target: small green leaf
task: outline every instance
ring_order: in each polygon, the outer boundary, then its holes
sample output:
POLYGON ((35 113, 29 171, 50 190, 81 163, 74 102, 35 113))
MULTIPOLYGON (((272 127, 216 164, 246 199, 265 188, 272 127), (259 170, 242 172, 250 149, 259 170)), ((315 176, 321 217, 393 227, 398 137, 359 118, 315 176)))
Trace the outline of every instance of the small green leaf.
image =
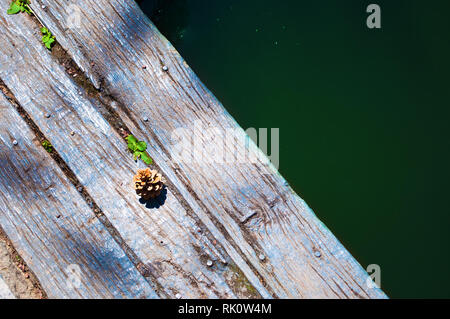
POLYGON ((52 153, 53 151, 53 147, 51 143, 47 140, 44 140, 42 143, 42 145, 44 148, 48 153, 52 153))
POLYGON ((147 155, 147 153, 143 152, 142 152, 140 156, 143 162, 147 164, 148 165, 152 164, 153 162, 152 158, 147 155))
POLYGON ((19 11, 20 13, 20 7, 19 10, 16 11, 15 9, 8 9, 7 12, 8 15, 13 15, 18 13, 19 11))
POLYGON ((132 135, 128 135, 126 138, 126 139, 128 143, 128 148, 133 152, 135 152, 137 150, 138 146, 137 147, 138 140, 132 135))
POLYGON ((30 3, 29 0, 16 0, 12 2, 11 1, 10 7, 7 11, 7 14, 11 14, 10 15, 19 13, 20 12, 26 12, 31 15, 33 13, 32 12, 28 5, 30 3))
POLYGON ((137 144, 137 149, 140 151, 144 151, 147 149, 147 145, 146 142, 142 141, 139 141, 137 144))
POLYGON ((10 4, 10 8, 7 10, 7 14, 11 15, 16 14, 20 12, 22 7, 18 2, 13 2, 10 4))
POLYGON ((129 134, 126 138, 127 141, 131 141, 135 142, 139 141, 134 136, 130 134, 130 136, 129 134))

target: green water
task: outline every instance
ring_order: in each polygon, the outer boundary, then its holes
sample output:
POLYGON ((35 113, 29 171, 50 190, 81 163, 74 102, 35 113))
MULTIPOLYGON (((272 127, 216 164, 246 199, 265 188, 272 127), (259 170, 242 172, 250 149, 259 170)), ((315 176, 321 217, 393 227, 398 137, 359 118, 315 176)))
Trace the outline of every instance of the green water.
POLYGON ((450 210, 448 205, 450 176, 449 110, 450 42, 450 1, 398 0, 394 1, 328 0, 321 1, 283 0, 168 0, 160 1, 156 10, 153 1, 144 1, 140 4, 162 32, 174 45, 202 80, 244 128, 280 128, 280 171, 292 186, 364 267, 370 264, 380 264, 382 289, 391 297, 450 297, 450 250, 450 210), (382 11, 382 30, 369 30, 366 25, 366 6, 371 3, 380 4, 382 11))

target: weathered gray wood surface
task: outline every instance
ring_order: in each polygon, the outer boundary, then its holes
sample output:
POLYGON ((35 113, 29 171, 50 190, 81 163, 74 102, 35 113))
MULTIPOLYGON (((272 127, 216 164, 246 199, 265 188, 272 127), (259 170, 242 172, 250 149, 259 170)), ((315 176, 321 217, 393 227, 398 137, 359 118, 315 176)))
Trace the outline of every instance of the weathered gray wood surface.
POLYGON ((1 27, 6 31, 2 36, 3 45, 0 49, 0 76, 68 164, 128 245, 143 262, 151 274, 149 281, 159 283, 155 288, 161 297, 174 297, 178 292, 183 297, 219 297, 248 296, 248 292, 236 289, 237 282, 248 281, 262 297, 385 298, 383 291, 366 287, 367 274, 300 198, 289 187, 253 143, 245 144, 245 134, 215 98, 203 85, 175 50, 131 0, 96 1, 74 0, 69 7, 65 1, 33 1, 32 7, 41 21, 54 33, 61 44, 97 86, 111 93, 122 104, 116 110, 134 134, 148 142, 150 152, 165 175, 177 188, 168 190, 166 202, 157 209, 149 210, 139 204, 129 184, 136 166, 126 152, 122 141, 96 110, 97 102, 86 97, 40 45, 38 32, 30 33, 32 22, 23 17, 1 17, 1 27), (195 122, 220 129, 237 128, 235 144, 224 146, 225 154, 241 153, 246 149, 257 163, 226 161, 220 164, 194 159, 189 162, 181 162, 173 156, 177 146, 172 133, 178 132, 178 138, 198 140, 205 154, 217 154, 217 142, 197 132, 176 130, 180 128, 192 128, 195 122), (205 267, 205 261, 209 258, 216 261, 213 268, 205 267), (80 13, 81 23, 77 24, 75 12, 80 13), (68 135, 71 130, 78 132, 75 138, 68 135), (44 117, 45 112, 53 115, 49 120, 44 117), (169 72, 162 71, 163 65, 168 65, 169 72), (200 233, 196 230, 200 227, 208 230, 200 233), (148 122, 141 121, 144 116, 149 118, 148 122))
POLYGON ((40 43, 38 31, 30 19, 23 15, 2 17, 0 24, 6 31, 2 35, 4 44, 0 49, 0 78, 6 83, 17 99, 53 145, 98 205, 126 243, 135 253, 142 263, 142 270, 154 284, 159 295, 163 297, 174 297, 178 294, 185 298, 250 296, 250 292, 238 290, 239 274, 231 268, 222 266, 222 262, 231 262, 204 233, 198 231, 199 227, 193 218, 188 215, 169 188, 164 204, 159 207, 150 208, 140 203, 132 185, 132 178, 139 166, 134 163, 124 141, 108 124, 95 107, 97 102, 89 99, 60 65, 56 64, 49 53, 40 43), (208 259, 218 261, 213 268, 206 265, 208 259), (69 133, 75 131, 74 137, 69 133))
MULTIPOLYGON (((238 126, 214 97, 202 84, 176 51, 143 14, 132 0, 97 1, 93 3, 83 0, 73 1, 81 13, 81 25, 68 25, 69 13, 61 9, 64 2, 42 0, 48 9, 36 9, 39 16, 60 39, 61 43, 96 84, 113 93, 126 107, 117 109, 132 130, 147 138, 152 147, 153 155, 165 174, 172 180, 198 217, 208 226, 217 225, 213 233, 226 249, 233 246, 252 267, 252 271, 259 274, 260 281, 274 297, 385 297, 381 291, 367 289, 365 283, 366 275, 364 271, 297 195, 286 184, 283 178, 270 166, 264 165, 264 159, 251 142, 249 147, 252 154, 261 160, 256 164, 227 162, 221 165, 194 162, 178 163, 172 158, 174 143, 172 133, 180 127, 192 127, 196 120, 203 124, 222 129, 238 126), (244 224, 240 221, 251 212, 257 213, 250 224, 244 224), (261 253, 268 257, 266 262, 261 262, 257 257, 261 253), (168 65, 169 73, 162 70, 161 65, 168 65), (143 116, 149 116, 149 123, 142 122, 143 116), (320 252, 321 257, 316 257, 316 251, 320 252)), ((215 154, 217 150, 215 141, 207 140, 205 136, 194 134, 194 138, 201 141, 205 154, 215 154)), ((226 145, 225 152, 229 154, 245 148, 241 139, 237 139, 236 145, 226 145)), ((245 133, 241 130, 235 134, 241 138, 245 133)), ((192 136, 181 136, 188 139, 192 136)))
POLYGON ((0 92, 0 225, 8 236, 19 253, 35 273, 50 298, 148 298, 157 296, 143 276, 138 272, 125 253, 100 222, 64 174, 39 144, 39 142, 6 98, 0 92), (80 269, 79 277, 71 271, 80 269), (19 144, 13 145, 14 139, 19 144))

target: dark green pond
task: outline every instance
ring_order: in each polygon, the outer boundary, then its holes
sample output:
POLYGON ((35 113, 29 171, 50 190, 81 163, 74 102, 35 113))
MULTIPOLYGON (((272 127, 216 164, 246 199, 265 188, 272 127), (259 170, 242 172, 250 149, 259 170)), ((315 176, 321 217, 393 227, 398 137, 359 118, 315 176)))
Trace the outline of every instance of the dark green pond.
POLYGON ((144 1, 140 4, 162 32, 174 45, 206 85, 244 128, 280 128, 280 171, 292 186, 364 267, 371 263, 381 265, 381 286, 390 297, 450 297, 450 248, 450 211, 449 207, 450 159, 450 90, 449 86, 450 66, 450 1, 388 0, 384 1, 338 0, 309 1, 297 0, 164 0, 155 6, 155 1, 144 1), (366 25, 366 6, 371 3, 380 4, 382 11, 382 30, 369 30, 366 25))

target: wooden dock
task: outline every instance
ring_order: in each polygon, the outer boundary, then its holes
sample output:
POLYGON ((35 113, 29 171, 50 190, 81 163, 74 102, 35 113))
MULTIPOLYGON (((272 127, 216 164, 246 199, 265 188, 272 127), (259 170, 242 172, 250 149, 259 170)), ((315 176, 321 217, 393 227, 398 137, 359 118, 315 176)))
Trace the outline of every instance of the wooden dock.
POLYGON ((24 14, 6 15, 11 0, 1 0, 0 77, 4 91, 0 96, 0 226, 49 298, 387 298, 380 289, 367 286, 368 275, 272 166, 220 103, 201 82, 174 48, 160 33, 132 0, 72 0, 69 7, 66 1, 31 0, 35 18, 24 14), (200 140, 202 154, 217 154, 217 144, 203 134, 181 128, 192 128, 194 124, 234 131, 233 145, 224 145, 224 156, 244 150, 256 161, 235 163, 228 161, 217 163, 198 162, 194 153, 192 162, 174 161, 174 131, 179 138, 200 140), (140 202, 133 188, 132 179, 137 169, 147 166, 141 161, 135 162, 128 150, 122 132, 129 132, 146 142, 154 163, 151 167, 159 170, 166 178, 166 191, 152 204, 140 202), (55 35, 58 43, 50 53, 41 42, 41 22, 55 35), (55 149, 49 154, 41 144, 43 139, 49 140, 55 149))

